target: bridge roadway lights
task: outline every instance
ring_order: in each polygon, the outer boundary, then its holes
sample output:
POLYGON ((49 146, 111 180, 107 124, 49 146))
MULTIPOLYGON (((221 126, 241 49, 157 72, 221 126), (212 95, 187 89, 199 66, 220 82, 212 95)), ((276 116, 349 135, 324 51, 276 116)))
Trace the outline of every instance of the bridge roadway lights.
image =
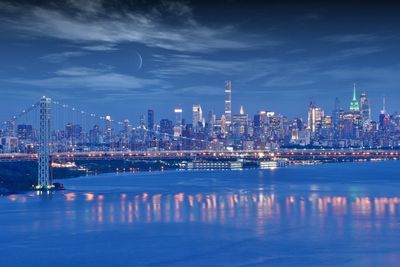
POLYGON ((36 187, 35 185, 35 190, 40 191, 45 191, 54 190, 55 188, 55 186, 54 185, 50 185, 46 186, 37 185, 36 187))

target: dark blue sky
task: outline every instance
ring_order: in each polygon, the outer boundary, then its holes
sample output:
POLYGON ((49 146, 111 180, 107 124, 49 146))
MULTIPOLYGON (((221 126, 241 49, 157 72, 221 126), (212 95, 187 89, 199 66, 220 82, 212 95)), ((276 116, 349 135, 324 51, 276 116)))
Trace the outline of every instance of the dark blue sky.
POLYGON ((374 118, 382 107, 382 96, 386 95, 388 112, 399 110, 400 94, 400 65, 399 61, 400 19, 398 6, 383 3, 345 2, 330 5, 310 1, 301 3, 280 1, 260 3, 245 1, 220 1, 214 4, 185 1, 89 1, 72 0, 68 1, 20 1, 0 2, 0 92, 0 118, 4 119, 45 95, 92 112, 112 114, 115 118, 135 121, 150 108, 156 109, 156 119, 173 117, 173 108, 180 104, 184 109, 184 117, 191 119, 191 104, 201 104, 205 112, 212 108, 219 116, 223 109, 223 87, 225 78, 233 80, 233 106, 237 114, 241 103, 250 114, 262 109, 275 111, 291 117, 304 116, 311 99, 331 113, 335 96, 339 97, 344 108, 348 108, 352 94, 352 84, 356 81, 359 92, 366 92, 370 98, 374 118))

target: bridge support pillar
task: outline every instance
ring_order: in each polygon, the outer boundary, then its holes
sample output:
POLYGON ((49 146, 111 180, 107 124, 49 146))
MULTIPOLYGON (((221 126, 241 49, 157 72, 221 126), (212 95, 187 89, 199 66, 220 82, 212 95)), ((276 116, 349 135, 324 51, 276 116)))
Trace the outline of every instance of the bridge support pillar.
POLYGON ((36 189, 41 190, 48 190, 53 188, 52 179, 50 173, 50 147, 51 129, 50 125, 51 117, 51 98, 43 97, 40 100, 39 107, 40 111, 39 112, 40 116, 39 123, 39 140, 38 159, 38 184, 36 189))

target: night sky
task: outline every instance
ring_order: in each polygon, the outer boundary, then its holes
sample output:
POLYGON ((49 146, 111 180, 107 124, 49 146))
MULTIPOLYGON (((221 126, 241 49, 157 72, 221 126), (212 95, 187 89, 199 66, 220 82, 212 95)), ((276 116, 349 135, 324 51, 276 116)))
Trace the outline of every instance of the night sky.
POLYGON ((251 116, 258 110, 271 110, 291 117, 300 116, 304 118, 311 99, 330 113, 336 96, 340 98, 343 107, 347 110, 351 100, 353 83, 357 83, 358 93, 367 92, 375 119, 382 106, 382 96, 386 96, 387 110, 391 112, 400 111, 400 54, 399 50, 400 32, 400 7, 394 4, 338 1, 329 5, 320 1, 292 2, 276 1, 260 3, 248 1, 217 1, 213 3, 188 1, 92 1, 71 0, 67 1, 0 1, 0 16, 0 118, 4 119, 34 102, 44 95, 92 112, 111 114, 116 119, 129 119, 136 123, 149 107, 156 110, 156 119, 173 118, 173 108, 179 105, 184 108, 184 117, 190 120, 192 104, 201 104, 205 113, 212 108, 219 116, 223 110, 224 79, 232 80, 234 113, 238 113, 241 104, 251 116))

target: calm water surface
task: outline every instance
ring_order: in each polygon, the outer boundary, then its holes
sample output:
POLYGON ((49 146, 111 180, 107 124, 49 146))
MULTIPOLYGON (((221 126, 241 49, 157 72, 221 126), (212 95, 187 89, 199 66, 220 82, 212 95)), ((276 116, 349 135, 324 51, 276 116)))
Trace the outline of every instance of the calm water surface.
POLYGON ((353 163, 295 167, 271 170, 168 172, 124 174, 113 174, 67 180, 63 181, 68 190, 41 197, 33 193, 0 197, 0 266, 8 266, 185 266, 400 266, 400 161, 374 163, 353 163))

